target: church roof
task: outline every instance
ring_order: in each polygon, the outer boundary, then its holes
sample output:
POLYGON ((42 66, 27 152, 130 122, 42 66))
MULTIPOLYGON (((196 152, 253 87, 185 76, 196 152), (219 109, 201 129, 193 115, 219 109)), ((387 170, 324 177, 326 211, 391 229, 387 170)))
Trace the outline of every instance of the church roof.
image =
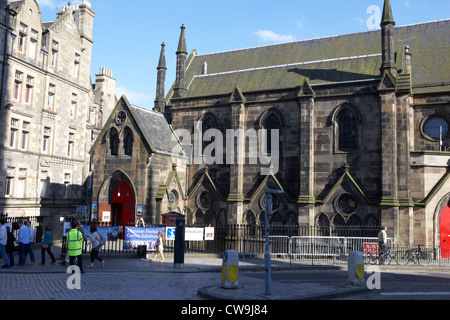
POLYGON ((130 104, 129 106, 134 118, 145 138, 147 142, 151 147, 153 152, 160 152, 174 154, 180 156, 181 148, 179 141, 163 114, 144 108, 130 104))
MULTIPOLYGON (((381 54, 381 31, 377 30, 273 45, 200 55, 194 51, 188 59, 187 80, 188 87, 187 98, 231 93, 237 86, 244 92, 299 88, 306 78, 310 79, 310 85, 330 84, 348 81, 358 81, 380 78, 381 54), (206 62, 208 74, 202 76, 202 69, 206 62)), ((405 45, 409 45, 409 51, 412 55, 412 77, 413 93, 421 93, 450 90, 450 83, 448 76, 450 65, 450 19, 394 28, 397 47, 397 67, 402 70, 401 59, 405 45)), ((172 97, 169 91, 168 98, 172 97)))

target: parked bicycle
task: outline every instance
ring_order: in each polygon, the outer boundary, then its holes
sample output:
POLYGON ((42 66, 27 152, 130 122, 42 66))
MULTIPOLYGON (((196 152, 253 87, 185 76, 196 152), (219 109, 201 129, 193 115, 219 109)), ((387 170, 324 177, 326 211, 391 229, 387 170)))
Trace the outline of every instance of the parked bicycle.
POLYGON ((380 254, 369 252, 371 251, 366 252, 364 256, 364 263, 367 264, 378 265, 376 264, 390 265, 393 257, 393 254, 391 253, 391 249, 386 249, 386 252, 380 254))
POLYGON ((419 265, 425 266, 429 264, 431 262, 432 258, 432 253, 425 251, 422 249, 422 245, 419 244, 417 248, 413 248, 405 251, 402 255, 400 252, 397 256, 398 259, 397 262, 400 265, 406 265, 410 262, 412 262, 419 265))

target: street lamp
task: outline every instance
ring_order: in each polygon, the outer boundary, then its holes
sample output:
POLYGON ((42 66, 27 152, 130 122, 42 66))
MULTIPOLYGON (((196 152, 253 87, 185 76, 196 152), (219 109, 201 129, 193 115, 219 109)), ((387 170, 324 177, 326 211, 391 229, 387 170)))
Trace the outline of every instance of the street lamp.
POLYGON ((269 221, 268 217, 272 214, 272 194, 280 194, 284 192, 280 190, 276 190, 267 189, 265 192, 265 255, 264 253, 265 261, 265 295, 271 295, 271 258, 269 240, 269 221))

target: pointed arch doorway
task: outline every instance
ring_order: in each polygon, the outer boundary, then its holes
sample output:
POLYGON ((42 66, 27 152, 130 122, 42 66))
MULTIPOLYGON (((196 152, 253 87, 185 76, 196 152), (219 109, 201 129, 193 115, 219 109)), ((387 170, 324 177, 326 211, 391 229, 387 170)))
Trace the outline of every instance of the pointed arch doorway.
POLYGON ((123 172, 123 171, 119 170, 104 180, 98 194, 98 207, 99 221, 124 226, 134 225, 135 221, 136 195, 134 186, 129 177, 123 172), (108 220, 104 220, 104 212, 108 212, 110 217, 108 220))
POLYGON ((111 202, 111 222, 116 224, 125 225, 130 225, 134 224, 135 208, 135 203, 133 191, 129 184, 123 179, 117 186, 114 190, 112 195, 111 202))

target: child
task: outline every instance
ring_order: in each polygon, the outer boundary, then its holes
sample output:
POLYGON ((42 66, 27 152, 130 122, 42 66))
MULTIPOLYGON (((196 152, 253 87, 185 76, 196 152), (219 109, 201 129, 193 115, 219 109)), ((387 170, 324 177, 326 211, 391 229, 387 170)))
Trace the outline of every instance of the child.
POLYGON ((164 241, 162 232, 160 230, 158 233, 158 239, 156 243, 155 244, 156 248, 156 252, 154 258, 150 260, 153 262, 154 262, 157 257, 158 253, 161 255, 161 259, 160 263, 163 263, 164 261, 163 248, 163 241, 164 241))

